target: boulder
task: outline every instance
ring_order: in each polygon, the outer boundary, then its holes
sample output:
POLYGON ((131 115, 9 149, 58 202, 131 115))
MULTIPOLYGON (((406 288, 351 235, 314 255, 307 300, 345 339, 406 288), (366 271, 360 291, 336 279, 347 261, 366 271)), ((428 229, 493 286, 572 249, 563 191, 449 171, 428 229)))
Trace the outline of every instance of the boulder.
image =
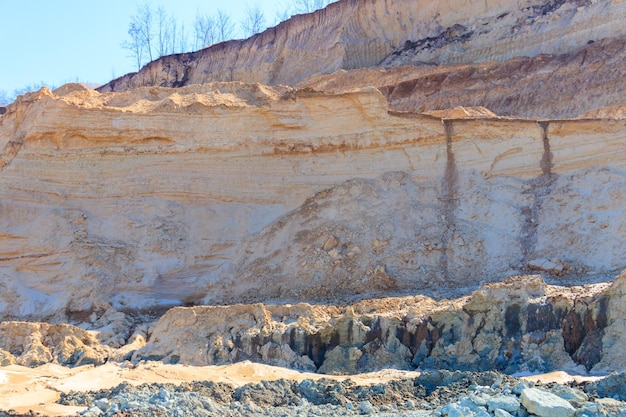
POLYGON ((533 270, 544 271, 556 275, 562 274, 565 268, 563 263, 556 259, 550 260, 543 258, 538 258, 540 259, 535 259, 528 262, 527 265, 529 269, 533 270))
POLYGON ((585 387, 585 391, 592 393, 601 398, 614 398, 622 401, 626 401, 626 373, 614 373, 604 378, 594 382, 588 383, 585 387))
POLYGON ((501 395, 497 395, 492 397, 487 400, 487 405, 490 411, 494 412, 499 409, 506 411, 510 413, 516 413, 520 406, 519 400, 513 396, 501 395))
POLYGON ((512 414, 511 414, 504 410, 500 409, 496 409, 495 411, 494 409, 494 416, 497 417, 513 417, 512 414))
POLYGON ((570 417, 574 415, 576 410, 569 402, 551 393, 535 388, 525 388, 521 394, 521 402, 528 412, 536 415, 540 417, 570 417))
POLYGON ((571 403, 573 406, 580 407, 584 404, 589 400, 588 396, 580 390, 569 387, 565 385, 557 385, 551 389, 551 392, 563 399, 571 403))

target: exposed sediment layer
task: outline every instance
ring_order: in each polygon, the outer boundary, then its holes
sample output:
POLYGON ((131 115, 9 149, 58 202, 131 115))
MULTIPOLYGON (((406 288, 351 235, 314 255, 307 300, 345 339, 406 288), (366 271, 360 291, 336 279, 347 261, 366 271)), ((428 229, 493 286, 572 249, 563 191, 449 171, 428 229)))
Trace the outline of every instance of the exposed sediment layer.
POLYGON ((528 263, 537 258, 557 260, 566 276, 581 276, 619 271, 626 258, 624 204, 626 200, 623 151, 626 120, 534 120, 505 118, 451 119, 388 111, 383 95, 372 89, 335 94, 233 83, 221 83, 178 89, 146 88, 120 94, 102 94, 75 86, 23 96, 0 120, 0 144, 4 165, 0 174, 0 273, 3 277, 0 310, 4 316, 32 318, 109 309, 132 310, 185 304, 320 300, 337 300, 411 292, 452 291, 526 272, 528 263))
POLYGON ((502 61, 517 57, 532 57, 541 54, 567 54, 589 43, 606 38, 623 38, 626 33, 623 23, 626 7, 622 0, 574 1, 508 0, 485 3, 456 0, 441 2, 401 0, 391 2, 382 0, 342 0, 314 13, 296 16, 249 39, 225 42, 200 51, 163 57, 147 65, 138 72, 123 76, 100 88, 102 92, 127 90, 143 86, 161 86, 172 87, 216 81, 237 81, 292 85, 312 75, 373 66, 432 65, 502 61))
POLYGON ((147 344, 133 355, 133 359, 152 358, 198 365, 219 364, 249 359, 277 365, 326 373, 360 373, 388 367, 461 369, 474 371, 495 369, 509 373, 524 371, 547 372, 558 369, 573 369, 581 365, 583 370, 608 371, 624 368, 622 336, 624 321, 621 314, 626 276, 622 275, 610 288, 605 284, 571 289, 547 286, 537 275, 512 278, 503 283, 487 285, 466 298, 436 301, 423 296, 365 301, 343 308, 302 304, 281 306, 245 305, 217 307, 205 306, 172 309, 163 316, 155 327, 147 344))
POLYGON ((582 373, 589 371, 597 372, 624 371, 624 305, 626 273, 622 273, 614 282, 572 287, 549 286, 538 276, 518 276, 499 283, 485 285, 468 296, 450 300, 411 296, 366 300, 344 306, 300 304, 292 305, 243 304, 226 306, 175 307, 169 310, 155 324, 134 326, 123 314, 81 324, 93 328, 90 332, 70 325, 6 322, 0 326, 0 354, 3 366, 14 363, 31 367, 52 362, 64 365, 101 364, 107 361, 130 361, 157 360, 167 363, 201 366, 220 365, 248 360, 305 371, 334 374, 354 374, 387 368, 412 369, 451 369, 475 371, 496 370, 507 373, 564 370, 582 373))
MULTIPOLYGON (((566 53, 544 54, 532 57, 518 57, 502 62, 469 63, 454 65, 426 66, 405 65, 391 68, 368 68, 314 75, 298 83, 302 87, 308 87, 328 91, 349 91, 364 85, 376 86, 388 100, 391 109, 399 111, 424 112, 438 109, 442 110, 462 106, 468 107, 483 106, 501 115, 547 118, 572 118, 601 107, 622 105, 626 87, 623 81, 626 76, 626 40, 622 37, 601 40, 566 53)), ((594 118, 602 118, 598 112, 592 112, 587 115, 594 118)), ((612 117, 623 117, 623 113, 612 111, 612 117)), ((604 113, 605 119, 610 113, 604 113)))

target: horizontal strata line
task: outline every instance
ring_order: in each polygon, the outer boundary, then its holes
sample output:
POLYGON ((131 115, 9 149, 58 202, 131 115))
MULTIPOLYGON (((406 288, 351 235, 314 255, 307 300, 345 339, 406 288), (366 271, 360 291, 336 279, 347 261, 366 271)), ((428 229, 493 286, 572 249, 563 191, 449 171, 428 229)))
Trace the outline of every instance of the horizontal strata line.
MULTIPOLYGON (((240 198, 230 197, 221 197, 210 194, 174 192, 169 193, 165 192, 139 193, 120 194, 98 195, 79 195, 68 193, 59 193, 47 192, 44 190, 38 190, 34 191, 30 190, 20 189, 20 191, 31 194, 35 193, 39 195, 48 195, 65 198, 70 197, 74 199, 85 200, 95 200, 118 199, 145 197, 156 197, 161 198, 211 200, 229 203, 243 203, 270 204, 284 204, 280 201, 256 198, 246 195, 240 198)), ((27 204, 32 201, 23 197, 20 201, 27 204)), ((44 202, 39 204, 48 208, 49 204, 44 202)), ((269 190, 266 192, 273 192, 273 190, 269 190)))
MULTIPOLYGON (((54 158, 75 156, 83 158, 88 157, 157 155, 162 156, 188 154, 213 154, 217 157, 221 156, 229 159, 239 157, 270 157, 278 155, 291 155, 324 154, 340 150, 346 152, 376 149, 384 149, 413 144, 417 145, 438 143, 445 145, 445 133, 442 127, 441 131, 436 131, 427 136, 381 142, 376 138, 370 143, 363 144, 361 138, 368 133, 356 133, 354 139, 347 139, 340 142, 324 142, 325 136, 313 137, 308 141, 273 141, 249 143, 243 142, 236 145, 220 146, 195 145, 187 147, 183 144, 151 148, 131 143, 111 145, 110 147, 87 148, 75 148, 56 150, 48 149, 24 151, 19 157, 25 159, 34 159, 42 157, 54 158)), ((428 120, 440 120, 452 124, 496 123, 509 124, 536 124, 540 123, 548 125, 553 123, 566 124, 577 124, 593 122, 626 124, 626 120, 621 120, 608 117, 604 118, 584 118, 580 119, 564 118, 549 119, 537 118, 484 117, 470 118, 441 118, 417 113, 397 112, 393 111, 392 116, 400 118, 422 118, 428 120)), ((84 160, 86 165, 96 160, 84 160)))
POLYGON ((67 254, 71 252, 69 251, 61 251, 59 252, 54 252, 38 253, 21 255, 17 256, 7 257, 0 257, 0 262, 5 261, 9 261, 19 259, 35 259, 47 257, 56 255, 67 254))

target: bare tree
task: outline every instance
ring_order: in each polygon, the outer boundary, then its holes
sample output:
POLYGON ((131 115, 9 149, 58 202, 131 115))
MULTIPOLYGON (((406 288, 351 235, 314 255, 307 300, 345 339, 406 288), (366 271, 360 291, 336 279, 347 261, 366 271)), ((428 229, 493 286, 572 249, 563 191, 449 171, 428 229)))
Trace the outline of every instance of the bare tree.
POLYGON ((176 52, 176 36, 178 36, 178 33, 176 29, 178 22, 176 22, 176 18, 174 16, 170 17, 170 31, 171 35, 169 39, 169 44, 167 48, 170 52, 170 54, 175 54, 176 52))
POLYGON ((275 24, 277 24, 288 19, 294 15, 309 13, 325 7, 329 4, 338 0, 284 0, 283 4, 277 7, 275 14, 275 24))
POLYGON ((284 0, 283 3, 276 6, 274 14, 274 25, 287 20, 293 15, 293 6, 290 0, 284 0))
POLYGON ((145 47, 142 36, 142 33, 139 27, 133 22, 129 26, 128 33, 130 40, 122 43, 122 48, 129 50, 130 55, 128 56, 135 61, 138 70, 140 69, 143 63, 143 56, 145 47))
POLYGON ((146 2, 139 6, 136 14, 132 19, 136 23, 141 35, 148 58, 150 62, 154 59, 153 54, 153 13, 150 4, 146 2))
POLYGON ((246 10, 246 14, 241 22, 241 28, 243 33, 245 37, 249 37, 262 31, 265 27, 265 17, 263 12, 257 4, 251 7, 249 5, 246 10))
POLYGON ((144 3, 138 7, 135 13, 131 18, 129 26, 128 33, 130 40, 122 43, 122 47, 130 51, 130 56, 136 63, 139 70, 144 63, 146 56, 151 62, 153 59, 153 35, 152 31, 153 17, 153 13, 149 3, 144 3))
MULTIPOLYGON (((183 21, 179 23, 175 17, 168 14, 164 7, 160 6, 154 11, 150 3, 146 2, 137 7, 135 14, 131 16, 128 31, 129 38, 121 46, 129 51, 129 56, 137 66, 137 70, 147 63, 159 57, 174 53, 183 53, 188 51, 193 47, 200 49, 220 41, 231 39, 236 29, 229 15, 219 9, 215 15, 203 14, 198 10, 192 27, 191 42, 183 21)), ((264 29, 264 17, 260 7, 249 8, 247 23, 248 30, 256 33, 264 29)))
POLYGON ((194 21, 195 49, 201 49, 211 45, 214 43, 217 36, 217 27, 214 18, 206 14, 202 14, 198 10, 194 21))
POLYGON ((295 7, 294 9, 296 13, 309 13, 319 9, 323 8, 332 2, 334 2, 330 0, 295 0, 295 7))
POLYGON ((156 17, 157 34, 156 32, 157 40, 156 51, 159 57, 173 53, 172 43, 171 39, 174 35, 175 27, 176 26, 174 18, 168 15, 164 7, 161 5, 157 8, 156 17))
POLYGON ((216 16, 217 36, 216 42, 222 42, 233 38, 235 27, 231 20, 230 16, 223 11, 218 9, 216 16))
POLYGON ((189 50, 189 46, 188 37, 186 32, 184 23, 181 23, 181 24, 178 37, 178 49, 177 53, 183 53, 188 51, 189 50))
POLYGON ((14 98, 10 97, 8 92, 5 90, 0 90, 0 105, 5 105, 9 104, 14 101, 14 98))

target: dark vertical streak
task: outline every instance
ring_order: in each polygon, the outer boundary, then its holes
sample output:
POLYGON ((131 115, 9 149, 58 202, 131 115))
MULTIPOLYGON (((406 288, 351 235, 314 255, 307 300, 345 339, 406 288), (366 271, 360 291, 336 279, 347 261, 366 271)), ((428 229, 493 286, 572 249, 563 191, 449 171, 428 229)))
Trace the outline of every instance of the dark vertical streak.
POLYGON ((446 153, 447 157, 445 170, 442 187, 442 205, 441 214, 443 222, 443 230, 441 242, 442 246, 439 262, 439 266, 444 278, 448 281, 452 278, 449 269, 449 261, 453 237, 456 229, 456 213, 458 202, 458 172, 452 147, 453 127, 451 121, 445 120, 443 121, 446 137, 446 153))
POLYGON ((544 176, 550 177, 552 176, 553 160, 553 155, 550 149, 550 145, 549 141, 548 132, 549 122, 538 122, 538 123, 542 130, 543 136, 542 136, 544 151, 540 164, 542 171, 544 176))
POLYGON ((526 183, 531 186, 525 193, 532 193, 532 204, 522 208, 520 217, 522 221, 522 230, 520 238, 520 244, 522 251, 524 263, 528 262, 535 254, 538 237, 539 220, 544 202, 550 195, 552 191, 552 187, 558 177, 552 173, 553 165, 553 155, 551 151, 548 132, 549 122, 537 122, 542 131, 542 138, 544 151, 540 163, 542 174, 526 183))

